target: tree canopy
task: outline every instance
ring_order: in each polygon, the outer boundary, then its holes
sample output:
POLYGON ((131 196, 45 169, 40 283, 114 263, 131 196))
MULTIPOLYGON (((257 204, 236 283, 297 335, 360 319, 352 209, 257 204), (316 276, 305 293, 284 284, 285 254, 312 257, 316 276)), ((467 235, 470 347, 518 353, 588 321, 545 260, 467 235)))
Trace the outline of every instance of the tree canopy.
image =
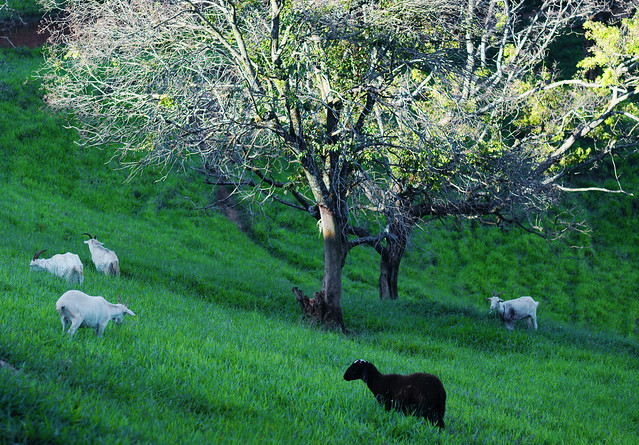
POLYGON ((302 1, 144 0, 42 0, 48 9, 64 9, 51 23, 52 38, 43 75, 50 105, 71 111, 83 144, 112 148, 135 172, 152 163, 171 167, 197 161, 212 183, 233 184, 241 193, 275 198, 297 206, 320 220, 324 246, 324 276, 321 289, 311 301, 300 293, 298 297, 320 321, 344 328, 341 310, 341 271, 349 250, 360 244, 403 249, 406 231, 425 215, 488 215, 519 220, 535 211, 544 211, 566 187, 560 181, 575 168, 602 158, 636 140, 636 129, 626 123, 636 118, 629 104, 636 87, 636 55, 606 62, 584 60, 583 70, 610 65, 619 75, 598 80, 562 79, 543 62, 550 43, 573 22, 601 10, 604 2, 585 0, 546 1, 535 11, 527 10, 523 1, 357 1, 323 0, 302 1), (588 149, 580 144, 584 137, 605 126, 606 142, 588 149))

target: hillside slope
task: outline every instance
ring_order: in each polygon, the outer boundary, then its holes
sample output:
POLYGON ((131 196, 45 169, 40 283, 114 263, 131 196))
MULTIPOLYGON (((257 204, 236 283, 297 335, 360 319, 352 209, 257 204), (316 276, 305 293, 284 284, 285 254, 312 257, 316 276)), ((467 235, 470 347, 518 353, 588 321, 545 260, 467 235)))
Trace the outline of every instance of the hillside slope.
POLYGON ((150 171, 127 182, 127 171, 114 169, 107 152, 81 150, 61 118, 48 115, 42 108, 37 82, 30 76, 42 59, 38 51, 0 51, 0 302, 0 390, 1 442, 182 443, 440 443, 634 443, 639 415, 639 347, 633 337, 637 284, 632 265, 612 260, 636 261, 636 236, 628 228, 635 217, 633 198, 609 202, 625 220, 600 221, 613 210, 600 199, 583 205, 592 207, 594 238, 569 259, 551 255, 546 243, 515 231, 503 232, 472 226, 444 227, 434 224, 418 234, 402 268, 399 302, 380 302, 376 296, 377 255, 367 247, 354 250, 345 267, 344 312, 350 335, 327 332, 302 322, 290 287, 297 285, 312 294, 321 280, 322 251, 315 223, 274 206, 257 213, 247 234, 217 212, 194 212, 192 201, 206 205, 214 199, 196 178, 184 172, 157 183, 162 172, 150 171), (53 303, 70 285, 45 274, 29 272, 28 263, 34 251, 45 248, 51 254, 69 251, 78 253, 85 264, 84 292, 114 300, 118 292, 136 313, 120 327, 108 324, 103 340, 82 329, 72 341, 64 337, 53 303), (448 394, 446 431, 441 434, 415 417, 382 410, 361 382, 344 382, 343 371, 356 358, 370 359, 384 372, 433 372, 442 378, 448 394), (508 334, 488 312, 485 298, 494 289, 541 296, 538 333, 529 333, 523 326, 508 334), (96 274, 81 232, 91 231, 119 254, 123 275, 118 279, 96 274))

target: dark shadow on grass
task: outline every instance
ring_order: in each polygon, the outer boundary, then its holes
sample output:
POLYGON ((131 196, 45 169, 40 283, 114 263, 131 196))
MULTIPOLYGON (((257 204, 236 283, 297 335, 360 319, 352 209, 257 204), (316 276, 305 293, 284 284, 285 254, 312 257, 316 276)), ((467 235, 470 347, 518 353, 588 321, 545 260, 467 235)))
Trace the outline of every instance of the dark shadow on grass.
POLYGON ((419 336, 440 340, 444 344, 449 343, 492 354, 532 353, 541 348, 565 347, 586 349, 593 352, 606 353, 614 352, 639 357, 639 345, 634 341, 610 334, 592 332, 574 327, 561 325, 541 319, 538 331, 529 330, 526 321, 516 322, 514 332, 509 332, 503 325, 497 314, 453 304, 431 300, 415 301, 359 301, 349 305, 345 313, 350 314, 345 321, 357 336, 375 336, 382 333, 386 336, 396 335, 397 339, 394 343, 387 341, 387 347, 391 347, 399 353, 416 354, 422 349, 427 353, 432 346, 424 346, 419 340, 419 336))
MULTIPOLYGON (((343 295, 343 306, 345 322, 351 336, 395 335, 399 337, 422 336, 492 354, 530 353, 541 347, 551 348, 555 345, 571 347, 578 346, 592 351, 607 353, 611 351, 639 356, 639 345, 634 341, 609 334, 590 332, 586 330, 556 324, 548 320, 539 319, 539 331, 529 331, 525 321, 516 322, 514 332, 508 332, 497 315, 488 311, 432 299, 385 301, 373 298, 367 299, 357 296, 343 295), (543 342, 551 342, 546 347, 543 342)), ((202 276, 182 270, 171 274, 162 268, 140 263, 132 263, 125 277, 159 285, 213 303, 227 309, 257 311, 272 318, 287 321, 302 317, 293 295, 260 296, 253 290, 244 291, 241 298, 225 289, 228 285, 215 276, 202 276)), ((395 346, 388 344, 399 352, 417 353, 421 347, 416 342, 398 341, 395 346)))

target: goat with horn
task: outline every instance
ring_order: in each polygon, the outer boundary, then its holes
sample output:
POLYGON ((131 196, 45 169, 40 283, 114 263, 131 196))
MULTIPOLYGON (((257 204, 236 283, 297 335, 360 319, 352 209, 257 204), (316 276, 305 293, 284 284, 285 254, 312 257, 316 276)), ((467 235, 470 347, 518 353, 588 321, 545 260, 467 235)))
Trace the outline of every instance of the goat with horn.
POLYGON ((94 265, 99 272, 109 275, 119 276, 120 274, 119 260, 115 252, 105 247, 102 242, 98 241, 96 236, 92 236, 89 232, 82 233, 90 238, 83 242, 88 245, 94 265))
POLYGON ((57 254, 47 259, 38 257, 47 250, 45 249, 35 252, 30 263, 30 270, 35 271, 46 271, 54 275, 64 279, 69 283, 77 283, 82 284, 84 279, 83 270, 83 265, 78 255, 68 252, 64 254, 57 254))

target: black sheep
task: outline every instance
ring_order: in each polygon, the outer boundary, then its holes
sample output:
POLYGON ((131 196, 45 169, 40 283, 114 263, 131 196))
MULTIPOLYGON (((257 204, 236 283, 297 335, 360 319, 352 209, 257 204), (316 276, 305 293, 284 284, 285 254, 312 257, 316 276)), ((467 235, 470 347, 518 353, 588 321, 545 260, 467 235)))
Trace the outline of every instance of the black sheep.
POLYGON ((426 373, 417 373, 408 375, 388 374, 381 374, 374 365, 364 360, 355 360, 345 372, 344 379, 348 381, 359 379, 363 380, 379 402, 388 410, 392 407, 402 412, 421 416, 436 425, 442 430, 445 426, 444 421, 446 394, 443 384, 437 376, 426 373))

